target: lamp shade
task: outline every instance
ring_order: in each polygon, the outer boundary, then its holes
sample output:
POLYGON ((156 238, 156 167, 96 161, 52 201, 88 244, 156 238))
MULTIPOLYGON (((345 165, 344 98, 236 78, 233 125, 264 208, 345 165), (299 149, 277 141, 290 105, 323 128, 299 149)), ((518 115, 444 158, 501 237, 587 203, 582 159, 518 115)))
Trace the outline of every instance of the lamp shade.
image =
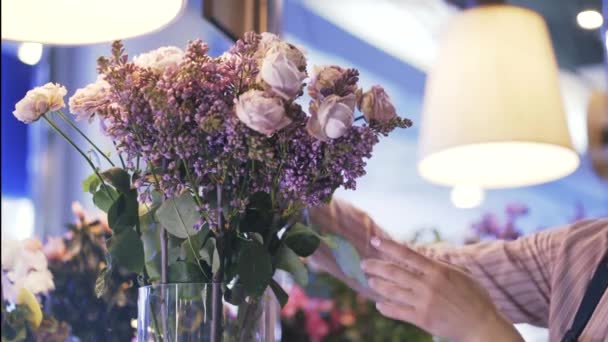
POLYGON ((488 188, 504 188, 537 184, 557 179, 573 172, 579 166, 579 159, 571 143, 559 90, 557 65, 546 26, 540 16, 530 10, 504 5, 489 5, 466 10, 454 18, 445 31, 438 58, 428 74, 421 124, 419 171, 422 177, 431 182, 444 185, 473 185, 488 188))
POLYGON ((181 12, 187 0, 37 0, 1 0, 1 22, 2 40, 33 42, 62 45, 74 45, 98 43, 133 37, 158 30, 173 21, 181 12))

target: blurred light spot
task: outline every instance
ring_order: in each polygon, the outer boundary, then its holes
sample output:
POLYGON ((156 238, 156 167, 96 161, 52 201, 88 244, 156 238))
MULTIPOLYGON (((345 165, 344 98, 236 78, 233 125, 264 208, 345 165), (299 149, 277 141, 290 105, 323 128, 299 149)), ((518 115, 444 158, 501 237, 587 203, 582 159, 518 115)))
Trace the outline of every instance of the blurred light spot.
POLYGON ((1 219, 2 229, 2 238, 21 240, 29 238, 33 235, 34 229, 34 207, 32 201, 26 198, 18 198, 2 197, 1 202, 2 215, 1 219))
POLYGON ((454 206, 458 208, 466 209, 478 207, 482 203, 484 199, 484 191, 481 187, 461 185, 453 188, 451 192, 451 200, 454 206))
POLYGON ((43 45, 39 43, 33 43, 28 42, 20 44, 17 54, 20 61, 26 64, 31 65, 35 65, 41 60, 43 49, 43 45))
POLYGON ((584 29, 591 30, 601 27, 603 23, 603 19, 602 14, 595 10, 585 10, 578 13, 577 17, 577 21, 580 27, 584 29))

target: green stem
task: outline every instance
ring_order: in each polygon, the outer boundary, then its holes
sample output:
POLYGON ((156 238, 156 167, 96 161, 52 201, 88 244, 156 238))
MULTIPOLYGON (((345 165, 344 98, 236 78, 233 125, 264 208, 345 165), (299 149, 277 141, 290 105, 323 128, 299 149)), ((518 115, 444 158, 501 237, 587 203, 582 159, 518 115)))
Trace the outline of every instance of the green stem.
POLYGON ((79 133, 82 137, 84 137, 86 141, 110 163, 110 165, 114 167, 115 165, 109 158, 107 155, 102 152, 100 148, 83 133, 61 110, 59 110, 55 112, 58 113, 60 117, 79 133))
POLYGON ((49 125, 54 129, 72 146, 83 156, 99 179, 108 195, 113 202, 114 200, 112 195, 109 191, 105 182, 103 178, 99 173, 97 169, 93 163, 90 159, 67 135, 52 121, 45 115, 41 116, 46 120, 49 125))
POLYGON ((126 165, 123 158, 121 154, 118 150, 116 143, 113 140, 112 143, 115 149, 121 163, 122 168, 125 169, 126 169, 126 165))

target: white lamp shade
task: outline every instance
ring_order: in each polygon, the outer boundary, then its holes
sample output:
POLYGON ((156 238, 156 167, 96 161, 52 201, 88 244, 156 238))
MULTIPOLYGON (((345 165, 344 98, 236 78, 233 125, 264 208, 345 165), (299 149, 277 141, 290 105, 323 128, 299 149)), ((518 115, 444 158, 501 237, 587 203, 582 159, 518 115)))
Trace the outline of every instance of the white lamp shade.
POLYGON ((438 58, 428 74, 421 126, 419 171, 422 177, 431 182, 444 185, 474 185, 486 188, 500 188, 532 185, 557 179, 573 172, 579 166, 579 159, 571 144, 559 89, 557 66, 546 26, 540 16, 530 10, 504 5, 491 5, 466 10, 454 18, 445 31, 438 58))
POLYGON ((98 43, 138 36, 158 30, 173 21, 181 12, 184 7, 186 0, 1 0, 1 22, 2 40, 33 42, 62 45, 74 45, 98 43))

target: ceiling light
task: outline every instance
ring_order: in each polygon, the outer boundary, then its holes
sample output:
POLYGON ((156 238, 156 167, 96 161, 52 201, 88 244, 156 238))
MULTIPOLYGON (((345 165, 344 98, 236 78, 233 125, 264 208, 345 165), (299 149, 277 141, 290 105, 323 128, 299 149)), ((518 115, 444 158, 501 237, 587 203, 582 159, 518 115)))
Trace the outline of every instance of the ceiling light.
POLYGON ((130 38, 155 31, 169 24, 181 13, 187 0, 52 0, 1 0, 1 22, 2 40, 29 42, 38 42, 47 44, 72 45, 98 43, 121 39, 130 38))
POLYGON ((41 59, 43 51, 43 45, 39 43, 26 42, 19 45, 17 52, 17 55, 20 61, 26 64, 31 65, 36 65, 41 59))
POLYGON ((479 187, 473 186, 458 185, 453 188, 450 195, 451 200, 453 204, 456 208, 468 209, 478 207, 483 201, 485 196, 483 189, 479 187))
POLYGON ((603 19, 602 14, 595 10, 585 10, 578 13, 577 17, 577 21, 580 27, 584 29, 591 30, 596 29, 601 27, 603 23, 603 19))
POLYGON ((579 159, 571 143, 559 89, 557 65, 545 23, 539 15, 527 9, 504 5, 478 7, 464 11, 456 17, 446 29, 440 48, 438 59, 428 74, 421 122, 419 171, 422 177, 433 183, 452 186, 463 184, 474 184, 486 189, 524 186, 548 182, 571 174, 579 166, 579 159))

